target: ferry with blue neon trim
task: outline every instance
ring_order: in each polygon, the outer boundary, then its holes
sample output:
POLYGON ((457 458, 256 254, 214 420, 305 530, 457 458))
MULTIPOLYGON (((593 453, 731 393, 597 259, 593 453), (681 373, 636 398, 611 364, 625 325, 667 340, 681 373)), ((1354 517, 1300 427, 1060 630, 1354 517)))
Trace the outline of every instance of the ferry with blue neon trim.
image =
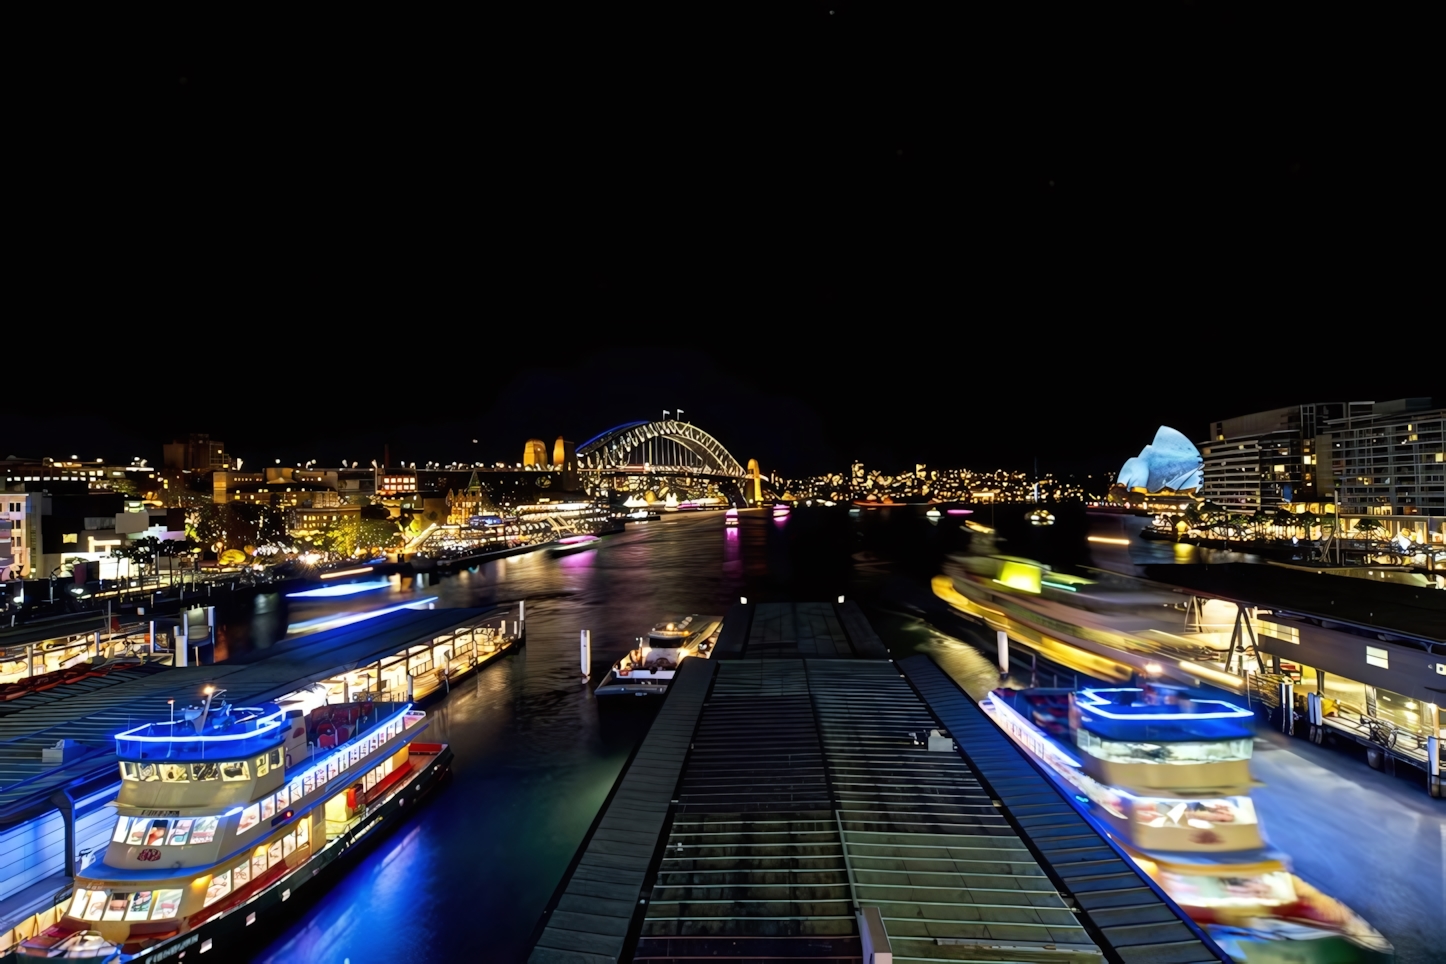
POLYGON ((1183 686, 1151 684, 1092 689, 997 689, 981 701, 981 708, 1058 783, 1158 886, 1237 961, 1312 964, 1384 963, 1395 959, 1391 943, 1349 908, 1290 872, 1289 857, 1268 845, 1250 796, 1255 714, 1238 705, 1183 686))
POLYGON ((383 822, 432 789, 450 768, 451 752, 446 744, 417 741, 428 725, 426 714, 407 703, 370 702, 311 705, 286 700, 241 708, 225 702, 223 690, 205 687, 204 699, 170 722, 135 727, 115 736, 122 780, 117 802, 118 823, 102 856, 76 876, 72 898, 58 922, 18 946, 17 958, 102 959, 108 961, 233 958, 249 948, 256 924, 308 886, 319 887, 322 871, 359 852, 357 845, 383 822))

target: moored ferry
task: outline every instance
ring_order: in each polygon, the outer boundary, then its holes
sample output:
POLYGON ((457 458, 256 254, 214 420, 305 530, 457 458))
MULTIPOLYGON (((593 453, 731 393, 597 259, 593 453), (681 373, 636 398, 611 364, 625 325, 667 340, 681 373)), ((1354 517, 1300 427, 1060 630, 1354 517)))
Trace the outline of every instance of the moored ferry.
POLYGON ((664 696, 681 662, 688 658, 709 658, 722 624, 721 617, 693 615, 660 623, 653 627, 646 639, 638 638, 636 647, 614 665, 595 692, 596 696, 664 696))
POLYGON ((1118 687, 1072 691, 1061 689, 995 690, 980 706, 1061 785, 1087 806, 1090 814, 1151 879, 1237 961, 1291 961, 1309 964, 1393 961, 1391 943, 1349 908, 1292 874, 1287 856, 1269 846, 1249 795, 1252 782, 1249 766, 1254 740, 1253 714, 1247 709, 1183 687, 1152 684, 1141 687, 1118 687))
POLYGON ((18 947, 18 957, 157 961, 204 954, 208 960, 232 956, 248 943, 249 928, 346 854, 384 819, 432 788, 447 771, 452 756, 446 744, 417 742, 427 725, 426 715, 408 703, 365 702, 323 705, 310 710, 274 703, 237 708, 208 686, 204 702, 183 711, 179 720, 133 728, 114 737, 122 778, 117 802, 118 822, 103 855, 77 875, 73 894, 60 921, 18 947))

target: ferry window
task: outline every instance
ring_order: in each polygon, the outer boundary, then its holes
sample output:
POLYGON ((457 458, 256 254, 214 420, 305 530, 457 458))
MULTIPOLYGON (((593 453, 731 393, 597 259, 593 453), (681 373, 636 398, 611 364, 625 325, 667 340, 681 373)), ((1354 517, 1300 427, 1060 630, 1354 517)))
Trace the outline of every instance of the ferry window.
POLYGON ((229 761, 221 764, 221 773, 223 781, 241 781, 249 779, 248 767, 246 761, 229 761))
POLYGON ((274 768, 280 768, 282 765, 282 750, 279 748, 270 751, 270 765, 274 768))
POLYGON ((358 746, 354 745, 348 751, 348 765, 354 765, 360 761, 360 750, 358 746))
POLYGON ((139 845, 144 842, 147 823, 145 819, 136 819, 132 821, 126 842, 129 845, 139 845))
POLYGON ((1171 743, 1162 744, 1105 740, 1082 728, 1076 735, 1077 744, 1084 752, 1103 760, 1127 763, 1188 764, 1225 762, 1250 759, 1253 747, 1251 739, 1224 740, 1207 742, 1171 743))
POLYGON ((376 771, 372 770, 373 771, 368 771, 364 779, 364 786, 367 791, 371 790, 377 782, 376 771))
POLYGON ((268 759, 267 755, 264 754, 257 757, 255 762, 256 768, 256 775, 259 777, 264 776, 269 772, 268 759))
POLYGON ((128 762, 120 763, 122 778, 128 780, 137 780, 137 768, 136 764, 128 762))
POLYGON ((174 918, 178 913, 183 891, 178 889, 157 890, 155 897, 155 909, 152 916, 153 920, 174 918))
POLYGON ((159 768, 154 764, 148 764, 142 763, 137 766, 138 778, 140 781, 147 782, 157 781, 160 779, 159 768))
POLYGON ((213 763, 199 764, 193 766, 193 779, 198 781, 211 780, 216 780, 220 778, 220 765, 213 763))
POLYGON ((139 920, 145 920, 151 911, 153 902, 153 891, 139 891, 132 895, 129 908, 126 914, 126 920, 130 921, 139 920))
POLYGON ((85 889, 76 889, 70 906, 68 912, 69 915, 78 918, 82 916, 87 905, 87 900, 90 892, 85 889))
POLYGON ((260 878, 266 871, 267 867, 266 846, 261 846, 256 848, 251 859, 251 875, 253 879, 260 878))
POLYGON ((130 901, 130 892, 114 892, 106 903, 102 919, 106 921, 118 921, 123 920, 130 901))
POLYGON ((309 829, 310 819, 308 817, 299 824, 295 832, 298 847, 306 846, 309 842, 309 829))
POLYGON ((300 778, 292 781, 288 788, 289 801, 293 803, 297 802, 303 794, 303 784, 300 778))
POLYGON ((260 819, 259 806, 254 804, 243 809, 238 822, 237 831, 238 835, 247 831, 258 824, 260 819))
POLYGON ((227 870, 215 875, 209 885, 203 906, 208 906, 230 893, 231 889, 231 872, 227 870))
POLYGON ((339 772, 338 763, 335 756, 327 761, 326 770, 328 780, 333 779, 339 772))
POLYGON ((183 764, 163 764, 160 766, 161 778, 164 782, 187 782, 189 779, 188 767, 183 764))
POLYGON ((100 920, 106 904, 107 891, 102 890, 89 892, 88 902, 83 916, 85 920, 91 921, 100 920))
POLYGON ((238 890, 247 885, 250 880, 250 862, 244 860, 233 868, 231 872, 233 883, 233 888, 238 890))
POLYGON ((268 852, 269 866, 274 867, 283 862, 283 845, 282 840, 278 839, 269 845, 268 852))
POLYGON ((302 780, 303 794, 309 794, 313 792, 315 788, 315 781, 313 771, 308 770, 304 774, 302 780))
POLYGON ((145 846, 159 846, 164 843, 170 820, 158 819, 149 822, 144 842, 145 846))
POLYGON ((296 848, 295 834, 293 833, 285 836, 282 841, 283 849, 283 858, 292 854, 296 848))
POLYGON ((196 821, 191 837, 191 843, 196 844, 209 843, 213 841, 218 824, 218 817, 203 817, 196 821))
POLYGON ((174 823, 167 840, 167 845, 181 846, 186 844, 195 821, 191 819, 178 819, 174 823))
POLYGON ((287 808, 290 804, 289 791, 284 787, 275 794, 276 807, 277 813, 287 808))
POLYGON ((113 835, 113 842, 122 843, 125 841, 130 822, 130 818, 122 817, 118 819, 118 823, 113 835))
POLYGON ((275 802, 273 797, 269 796, 260 801, 260 814, 262 820, 270 820, 276 814, 275 802))

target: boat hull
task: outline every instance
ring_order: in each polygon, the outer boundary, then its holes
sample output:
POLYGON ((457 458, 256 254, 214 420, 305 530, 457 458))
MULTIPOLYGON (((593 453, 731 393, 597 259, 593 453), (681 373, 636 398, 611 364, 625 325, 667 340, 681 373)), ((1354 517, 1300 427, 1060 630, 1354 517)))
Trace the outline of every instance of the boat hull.
MULTIPOLYGON (((1394 952, 1380 935, 1339 901, 1316 891, 1319 901, 1338 907, 1343 915, 1348 915, 1363 937, 1360 941, 1334 930, 1325 930, 1311 923, 1269 919, 1256 919, 1242 926, 1231 926, 1214 919, 1208 909, 1194 906, 1171 895, 1172 899, 1236 960, 1248 964, 1389 964, 1395 960, 1394 952), (1280 936, 1266 936, 1272 929, 1280 936), (1378 941, 1383 947, 1369 946, 1378 941)), ((1038 765, 1040 770, 1069 797, 1082 801, 1081 790, 1062 774, 1057 765, 1000 719, 995 708, 995 695, 981 703, 981 709, 1038 765)), ((1147 873, 1154 879, 1150 869, 1151 855, 1141 851, 1120 836, 1118 830, 1089 803, 1087 816, 1147 873)), ((1038 741, 1043 751, 1053 752, 1053 741, 1039 732, 1038 741)), ((1297 890, 1315 890, 1292 874, 1292 880, 1297 890)))
MULTIPOLYGON (((393 818, 407 815, 449 775, 453 754, 445 743, 440 751, 373 812, 321 849, 315 856, 245 902, 181 934, 132 954, 109 951, 91 958, 78 958, 74 952, 56 955, 55 959, 84 959, 123 962, 142 959, 147 962, 174 961, 184 952, 189 959, 203 952, 207 961, 246 960, 292 918, 297 908, 320 895, 339 873, 344 873, 401 821, 393 818)), ((48 958, 36 953, 15 951, 0 958, 0 964, 27 964, 48 958)))

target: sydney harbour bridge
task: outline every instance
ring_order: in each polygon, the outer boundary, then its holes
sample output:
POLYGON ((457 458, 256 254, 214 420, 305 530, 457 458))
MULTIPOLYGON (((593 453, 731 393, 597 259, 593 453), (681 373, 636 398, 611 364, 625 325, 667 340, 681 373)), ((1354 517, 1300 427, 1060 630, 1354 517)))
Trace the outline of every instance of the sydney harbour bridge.
POLYGON ((746 468, 713 436, 690 422, 667 419, 633 422, 609 428, 576 448, 577 468, 596 487, 651 500, 724 499, 733 504, 754 503, 762 499, 758 463, 750 458, 746 468))

